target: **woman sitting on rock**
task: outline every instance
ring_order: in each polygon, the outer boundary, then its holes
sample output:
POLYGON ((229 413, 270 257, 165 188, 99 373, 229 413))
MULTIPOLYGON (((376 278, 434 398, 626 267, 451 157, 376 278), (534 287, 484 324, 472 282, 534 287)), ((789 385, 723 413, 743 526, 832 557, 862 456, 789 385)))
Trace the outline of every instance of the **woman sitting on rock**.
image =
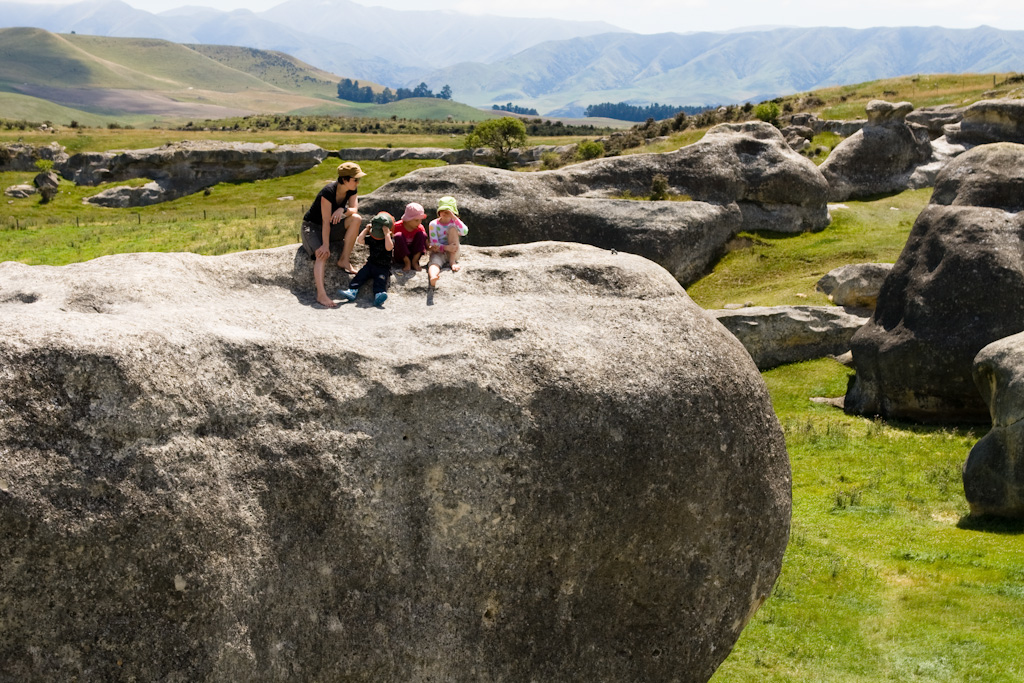
POLYGON ((341 245, 341 255, 336 265, 350 274, 356 273, 349 260, 356 238, 360 231, 361 218, 357 211, 358 203, 357 196, 360 178, 366 175, 356 163, 346 162, 338 166, 338 180, 327 184, 320 192, 303 218, 300 240, 310 257, 315 259, 314 272, 318 303, 329 308, 336 307, 335 302, 327 296, 324 283, 325 266, 330 255, 331 245, 341 245))

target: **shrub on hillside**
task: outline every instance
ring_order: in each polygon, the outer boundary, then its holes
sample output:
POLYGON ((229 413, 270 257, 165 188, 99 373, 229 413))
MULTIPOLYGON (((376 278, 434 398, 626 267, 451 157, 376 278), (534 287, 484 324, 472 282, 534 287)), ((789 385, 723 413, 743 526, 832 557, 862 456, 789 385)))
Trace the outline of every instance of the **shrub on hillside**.
POLYGON ((781 112, 779 105, 774 102, 763 102, 754 108, 754 116, 761 121, 777 125, 779 116, 781 112))
POLYGON ((579 160, 584 161, 603 157, 605 153, 605 147, 600 141, 583 141, 576 146, 575 157, 579 160))

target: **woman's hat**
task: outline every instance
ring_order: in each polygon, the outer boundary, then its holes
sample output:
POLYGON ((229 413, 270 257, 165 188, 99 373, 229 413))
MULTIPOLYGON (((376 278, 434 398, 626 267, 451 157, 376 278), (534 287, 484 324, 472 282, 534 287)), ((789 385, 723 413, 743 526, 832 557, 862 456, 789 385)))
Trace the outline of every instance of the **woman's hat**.
POLYGON ((360 166, 353 162, 344 162, 338 166, 338 175, 339 179, 352 177, 359 178, 366 176, 367 174, 361 170, 360 166))
POLYGON ((438 212, 445 210, 451 211, 454 215, 458 216, 459 214, 455 198, 451 196, 444 196, 439 199, 437 208, 438 212))
POLYGON ((385 225, 388 229, 392 229, 394 225, 394 218, 390 213, 381 211, 371 219, 370 234, 374 239, 383 239, 385 225))
POLYGON ((426 219, 426 214, 421 204, 413 202, 408 204, 407 205, 401 219, 402 221, 420 219, 426 219))

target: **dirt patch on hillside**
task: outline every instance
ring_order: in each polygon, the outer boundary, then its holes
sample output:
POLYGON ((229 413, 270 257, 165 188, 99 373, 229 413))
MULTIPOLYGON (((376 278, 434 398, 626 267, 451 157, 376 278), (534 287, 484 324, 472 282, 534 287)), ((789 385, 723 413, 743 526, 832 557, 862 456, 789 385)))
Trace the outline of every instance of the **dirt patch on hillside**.
POLYGON ((90 88, 63 88, 24 84, 14 87, 18 92, 66 106, 97 114, 143 114, 215 119, 236 116, 242 116, 255 113, 251 110, 227 107, 211 104, 203 104, 177 101, 166 95, 150 91, 90 88))

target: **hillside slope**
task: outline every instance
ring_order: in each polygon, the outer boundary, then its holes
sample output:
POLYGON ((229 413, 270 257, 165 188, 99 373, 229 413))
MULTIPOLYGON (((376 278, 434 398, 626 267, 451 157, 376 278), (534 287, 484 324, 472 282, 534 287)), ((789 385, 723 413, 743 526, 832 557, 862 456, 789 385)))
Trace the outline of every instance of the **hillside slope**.
POLYGON ((324 115, 385 117, 479 119, 493 116, 462 104, 438 99, 408 101, 386 106, 349 103, 337 99, 338 77, 282 53, 230 46, 206 45, 181 45, 163 40, 66 34, 58 35, 36 28, 0 29, 0 93, 7 92, 12 107, 0 116, 69 123, 72 119, 95 126, 98 117, 110 117, 130 125, 169 124, 194 119, 215 119, 261 113, 315 113, 324 115))

